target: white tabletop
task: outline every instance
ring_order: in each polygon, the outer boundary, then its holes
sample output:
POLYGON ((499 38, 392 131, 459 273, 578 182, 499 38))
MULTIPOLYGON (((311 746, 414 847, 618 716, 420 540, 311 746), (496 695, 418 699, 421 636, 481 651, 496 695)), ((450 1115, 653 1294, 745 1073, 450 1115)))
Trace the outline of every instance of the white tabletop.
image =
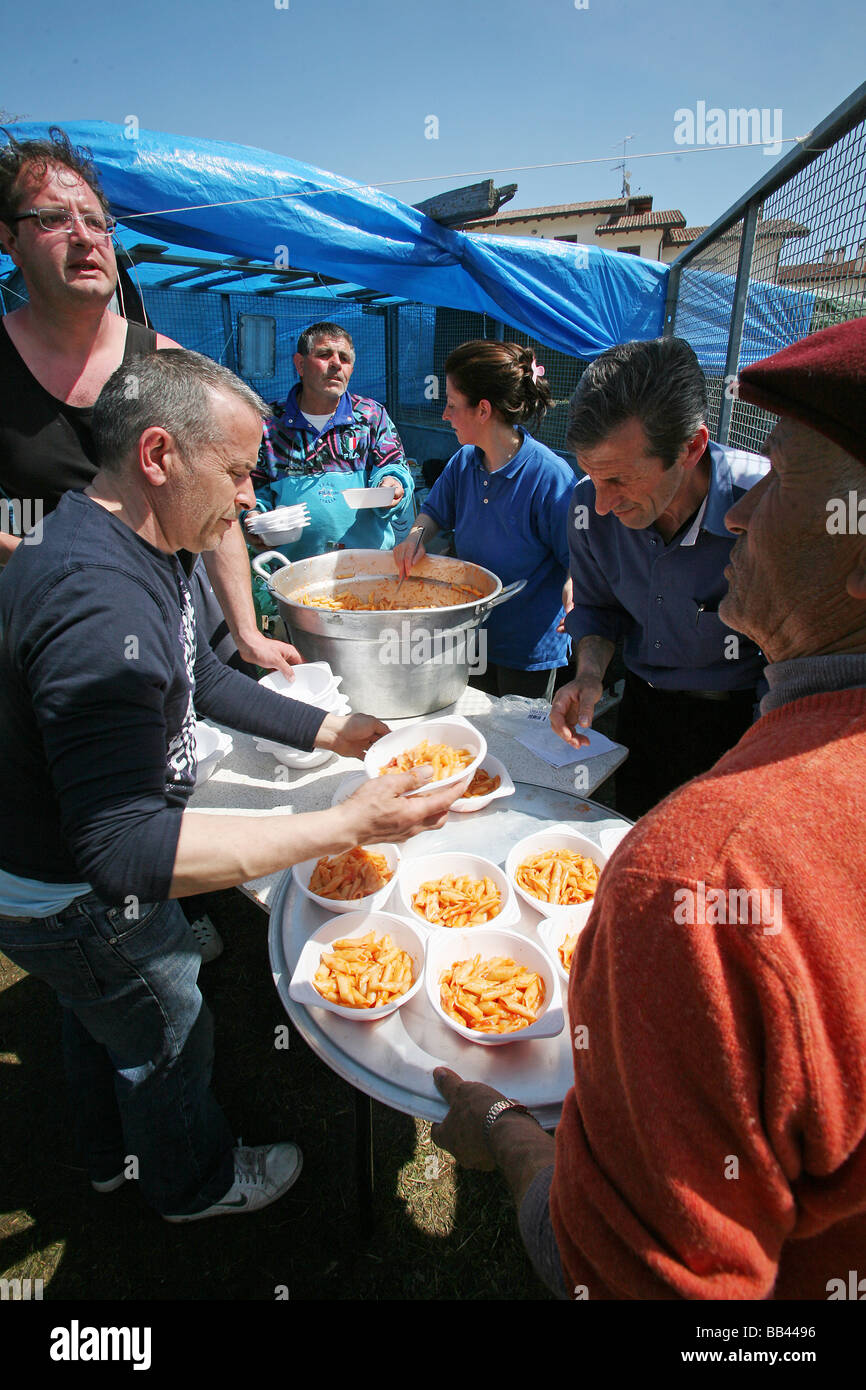
MULTIPOLYGON (((487 1046, 465 1040, 436 1017, 423 988, 401 1008, 377 1022, 347 1020, 319 1007, 310 1007, 289 998, 291 975, 306 940, 330 918, 327 910, 312 903, 296 888, 290 870, 282 879, 274 899, 269 928, 269 953, 276 990, 292 1022, 318 1057, 355 1088, 401 1112, 440 1121, 447 1109, 432 1080, 435 1067, 445 1065, 465 1078, 482 1081, 527 1105, 546 1129, 557 1125, 564 1098, 573 1081, 573 1052, 565 999, 566 986, 557 979, 555 1005, 566 1013, 562 1031, 553 1037, 522 1040, 518 1034, 503 1045, 487 1046)), ((525 836, 545 827, 565 823, 582 833, 609 854, 632 826, 607 808, 574 796, 517 781, 514 796, 496 801, 475 814, 451 814, 444 828, 420 834, 401 846, 405 861, 419 854, 460 850, 503 864, 510 848, 525 836)), ((519 901, 520 921, 507 929, 541 945, 538 930, 543 914, 519 901)), ((399 882, 378 910, 404 917, 399 882)))
MULTIPOLYGON (((339 786, 348 773, 360 770, 360 762, 334 755, 329 761, 307 772, 293 771, 275 762, 270 754, 258 752, 255 737, 230 730, 234 744, 232 752, 219 764, 210 779, 197 788, 189 804, 191 809, 234 814, 289 814, 328 809, 339 786)), ((590 796, 627 757, 627 750, 617 743, 611 751, 556 769, 496 725, 495 718, 502 701, 468 686, 459 700, 436 714, 459 714, 470 719, 486 739, 489 752, 504 763, 515 783, 523 782, 573 795, 577 786, 581 796, 590 796)), ((264 910, 269 912, 284 874, 275 873, 243 885, 243 890, 264 910)), ((395 728, 412 721, 390 720, 389 725, 395 728)))

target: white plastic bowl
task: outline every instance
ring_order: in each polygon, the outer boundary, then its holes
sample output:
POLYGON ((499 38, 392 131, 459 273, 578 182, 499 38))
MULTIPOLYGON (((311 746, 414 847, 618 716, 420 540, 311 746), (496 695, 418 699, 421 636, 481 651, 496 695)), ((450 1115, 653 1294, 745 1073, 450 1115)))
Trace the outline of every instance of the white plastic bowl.
POLYGON ((258 539, 271 545, 293 544, 300 537, 304 528, 310 524, 311 520, 308 510, 304 505, 277 508, 269 512, 250 514, 245 523, 247 531, 258 539))
POLYGON ((221 760, 233 750, 233 740, 231 736, 203 721, 195 721, 195 746, 197 766, 196 773, 196 786, 201 785, 210 777, 221 760))
POLYGON ((263 687, 286 697, 325 708, 321 702, 334 693, 342 682, 342 677, 335 676, 327 662, 297 664, 293 668, 294 680, 289 680, 283 673, 274 671, 261 678, 258 683, 263 687))
POLYGON ((348 506, 353 509, 360 509, 387 506, 393 502, 396 490, 392 485, 367 488, 352 488, 344 490, 341 495, 348 506))
POLYGON ((342 914, 351 912, 370 911, 381 906, 394 888, 400 866, 401 857, 398 845, 386 843, 375 843, 363 847, 384 856, 391 872, 391 878, 383 887, 363 897, 345 901, 324 897, 312 891, 309 886, 313 873, 321 855, 295 865, 292 870, 295 881, 302 893, 318 905, 329 911, 342 914))
POLYGON ((486 739, 468 721, 459 716, 447 716, 417 722, 386 735, 370 748, 364 758, 364 766, 369 778, 378 777, 381 769, 393 758, 426 740, 431 744, 445 744, 456 749, 465 748, 474 754, 472 760, 466 768, 438 781, 432 781, 406 794, 410 796, 424 795, 472 777, 487 753, 486 739))
POLYGON ((331 799, 331 806, 339 805, 369 780, 364 770, 350 773, 340 782, 331 799))
MULTIPOLYGON (((562 915, 556 918, 545 917, 538 925, 538 935, 555 965, 560 979, 567 987, 569 980, 569 971, 564 970, 558 948, 566 937, 573 935, 579 936, 587 924, 589 914, 584 912, 584 905, 562 910, 562 915)), ((574 950, 577 951, 579 942, 576 941, 574 950)))
POLYGON ((331 919, 310 937, 303 948, 289 987, 289 994, 292 999, 309 1007, 322 1008, 352 1022, 369 1023, 385 1017, 413 998, 420 988, 424 977, 426 935, 401 918, 380 912, 355 912, 331 919), (372 928, 379 938, 388 932, 398 949, 407 951, 412 959, 414 981, 410 990, 388 1004, 372 1009, 356 1009, 332 1003, 321 996, 312 983, 323 953, 338 940, 366 935, 372 928))
POLYGON ((520 909, 512 888, 503 870, 486 858, 466 853, 441 852, 404 860, 399 881, 400 896, 407 915, 429 931, 452 933, 458 930, 477 932, 493 926, 505 928, 516 924, 520 918, 520 909), (446 875, 467 876, 477 880, 489 877, 499 891, 501 903, 500 912, 488 922, 469 928, 449 928, 429 920, 412 906, 412 898, 423 883, 440 879, 446 875))
POLYGON ((488 753, 480 765, 481 769, 487 773, 491 778, 500 777, 500 786, 493 791, 483 796, 461 797, 452 804, 450 810, 463 814, 481 810, 496 799, 513 795, 515 791, 515 785, 505 765, 499 760, 488 753))
POLYGON ((332 750, 322 749, 317 749, 307 752, 296 749, 288 745, 282 745, 265 740, 259 740, 256 744, 257 751, 271 756, 279 763, 293 770, 300 771, 307 771, 322 765, 334 756, 332 750))
POLYGON ((482 1045, 493 1046, 555 1036, 562 1031, 564 1020, 559 984, 553 965, 545 951, 537 944, 522 935, 487 926, 432 933, 428 938, 425 983, 428 999, 437 1017, 465 1040, 482 1045), (499 1035, 478 1033, 456 1022, 441 1007, 439 982, 441 973, 457 962, 473 958, 479 954, 483 960, 498 956, 512 959, 518 964, 540 975, 544 983, 545 999, 535 1022, 515 1032, 499 1035))
MULTIPOLYGON (((338 715, 350 714, 349 701, 338 691, 343 677, 334 676, 327 662, 300 664, 293 668, 296 677, 293 682, 280 672, 271 672, 258 682, 263 688, 338 715)), ((322 765, 335 755, 328 749, 305 751, 264 738, 258 738, 256 745, 258 751, 269 754, 278 762, 294 770, 305 771, 322 765)))
POLYGON ((245 523, 250 530, 256 530, 275 524, 291 525, 309 518, 309 510, 306 503, 283 506, 264 511, 257 511, 248 513, 245 523))
POLYGON ((542 915, 557 920, 568 915, 576 921, 586 921, 592 909, 594 897, 579 905, 555 905, 533 896, 520 886, 516 880, 517 868, 527 859, 551 849, 562 849, 574 851, 593 860, 602 871, 609 857, 599 846, 585 836, 565 826, 538 831, 526 837, 513 846, 507 857, 505 868, 509 880, 523 900, 542 915))

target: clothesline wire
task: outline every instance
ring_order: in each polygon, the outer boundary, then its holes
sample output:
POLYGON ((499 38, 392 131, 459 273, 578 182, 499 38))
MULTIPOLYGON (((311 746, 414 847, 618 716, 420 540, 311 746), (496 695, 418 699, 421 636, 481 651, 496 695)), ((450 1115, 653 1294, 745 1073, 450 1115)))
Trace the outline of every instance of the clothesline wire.
MULTIPOLYGON (((355 191, 355 187, 377 189, 427 182, 440 182, 458 179, 589 165, 609 162, 610 156, 576 160, 422 176, 409 179, 397 179, 351 186, 348 190, 342 185, 332 185, 301 192, 285 192, 246 198, 242 198, 133 213, 122 214, 121 219, 124 223, 140 218, 162 216, 223 207, 243 205, 284 199, 312 197, 327 192, 355 191)), ((766 148, 766 141, 744 143, 691 147, 629 155, 629 163, 635 160, 760 147, 766 148)), ((804 137, 795 137, 773 142, 781 145, 801 143, 804 137)))

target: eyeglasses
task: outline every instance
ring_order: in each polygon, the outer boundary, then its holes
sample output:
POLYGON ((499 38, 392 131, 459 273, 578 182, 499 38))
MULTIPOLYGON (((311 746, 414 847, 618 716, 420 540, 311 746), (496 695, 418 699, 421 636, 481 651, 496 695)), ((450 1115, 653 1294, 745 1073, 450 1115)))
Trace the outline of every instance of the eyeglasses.
POLYGON ((92 237, 108 238, 112 236, 117 224, 113 219, 107 218, 100 213, 89 213, 79 214, 63 208, 43 208, 29 210, 11 219, 12 223, 31 218, 36 219, 43 230, 55 233, 71 233, 76 222, 80 222, 92 237))

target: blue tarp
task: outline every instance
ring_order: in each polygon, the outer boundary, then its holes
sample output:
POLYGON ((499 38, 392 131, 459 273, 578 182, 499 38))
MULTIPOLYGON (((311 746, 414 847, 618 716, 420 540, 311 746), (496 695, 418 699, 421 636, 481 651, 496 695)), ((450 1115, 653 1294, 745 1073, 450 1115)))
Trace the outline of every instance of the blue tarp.
MULTIPOLYGON (((250 147, 141 130, 133 140, 124 127, 103 122, 80 122, 63 125, 73 142, 90 146, 114 215, 130 229, 178 246, 303 268, 421 303, 485 313, 563 352, 588 360, 622 340, 657 337, 662 331, 668 268, 655 262, 568 243, 467 233, 446 229, 386 193, 290 159, 250 147)), ((26 121, 13 128, 17 139, 44 138, 48 125, 26 121)))
MULTIPOLYGON (((706 375, 719 377, 724 376, 729 326, 734 298, 735 277, 718 271, 704 270, 689 266, 683 269, 675 322, 675 333, 690 342, 706 375)), ((768 282, 753 280, 749 284, 743 333, 738 366, 742 368, 778 351, 780 347, 798 340, 810 332, 815 301, 815 292, 791 289, 768 282)))

